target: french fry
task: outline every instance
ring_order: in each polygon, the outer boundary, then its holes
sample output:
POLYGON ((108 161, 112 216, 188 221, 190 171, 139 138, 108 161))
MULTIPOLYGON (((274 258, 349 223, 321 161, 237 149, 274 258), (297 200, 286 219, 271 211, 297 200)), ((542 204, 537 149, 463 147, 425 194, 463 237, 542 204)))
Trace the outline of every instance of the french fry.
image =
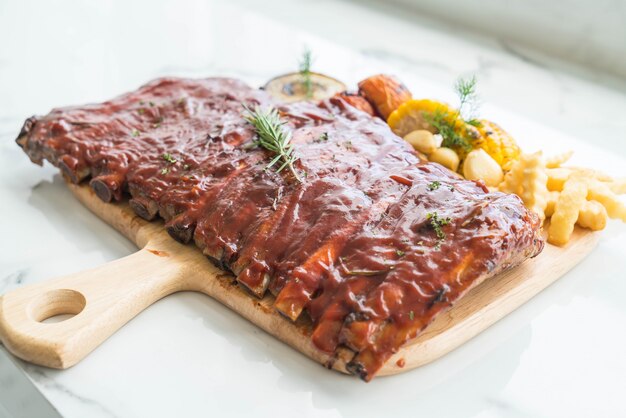
POLYGON ((611 191, 616 194, 625 194, 626 192, 626 178, 622 178, 618 179, 615 179, 612 181, 608 183, 608 185, 611 191))
POLYGON ((549 191, 548 193, 547 202, 545 210, 545 217, 547 218, 552 216, 554 212, 555 206, 560 194, 559 192, 555 191, 549 191))
POLYGON ((553 191, 562 191, 565 183, 572 173, 571 169, 560 167, 562 168, 550 168, 546 170, 548 177, 547 186, 548 190, 553 191))
POLYGON ((604 229, 606 226, 608 215, 606 210, 601 203, 592 200, 584 202, 579 212, 577 222, 576 222, 579 226, 596 231, 604 229))
POLYGON ((564 245, 568 242, 570 238, 579 215, 579 211, 585 202, 588 192, 588 186, 587 181, 578 176, 572 176, 567 180, 555 206, 548 233, 548 242, 557 245, 564 245))
POLYGON ((547 168, 557 168, 559 167, 566 162, 572 157, 573 153, 571 150, 569 151, 546 158, 545 164, 547 168))
POLYGON ((590 179, 595 179, 604 182, 609 182, 613 180, 612 177, 598 170, 582 167, 567 167, 575 173, 585 178, 590 179))
POLYGON ((520 159, 513 164, 510 171, 506 174, 503 181, 499 186, 500 191, 507 193, 514 194, 521 196, 522 190, 522 183, 524 167, 525 163, 523 159, 520 159))
POLYGON ((521 197, 526 207, 536 212, 542 221, 545 220, 545 211, 548 201, 548 191, 547 187, 548 177, 546 173, 545 164, 541 152, 531 154, 523 154, 520 161, 523 161, 524 167, 522 171, 522 190, 521 197))
POLYGON ((588 193, 588 200, 594 200, 602 204, 605 208, 610 218, 614 219, 618 219, 626 223, 626 206, 620 201, 618 196, 613 192, 608 185, 597 180, 591 180, 589 184, 588 193))

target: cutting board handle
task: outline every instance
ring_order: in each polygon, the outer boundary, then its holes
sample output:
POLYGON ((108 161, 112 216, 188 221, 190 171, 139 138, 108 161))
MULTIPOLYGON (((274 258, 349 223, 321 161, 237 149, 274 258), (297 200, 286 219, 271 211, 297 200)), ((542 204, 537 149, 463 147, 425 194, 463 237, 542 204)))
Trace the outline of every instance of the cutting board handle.
POLYGON ((48 367, 64 369, 77 363, 118 329, 152 303, 172 293, 185 289, 185 268, 183 263, 172 263, 168 253, 151 249, 150 242, 145 248, 129 256, 109 263, 94 269, 23 287, 3 295, 0 299, 0 339, 9 350, 22 359, 48 367), (72 314, 75 316, 60 322, 42 322, 47 319, 61 314, 72 314))

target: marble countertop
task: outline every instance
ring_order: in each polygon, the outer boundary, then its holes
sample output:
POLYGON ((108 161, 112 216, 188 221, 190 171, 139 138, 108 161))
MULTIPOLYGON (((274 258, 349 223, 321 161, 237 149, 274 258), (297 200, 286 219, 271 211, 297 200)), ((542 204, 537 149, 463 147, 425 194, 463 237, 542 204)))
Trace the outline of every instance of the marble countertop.
MULTIPOLYGON (((392 72, 405 81, 415 95, 453 101, 452 84, 459 75, 477 74, 482 102, 481 114, 505 126, 527 151, 575 149, 574 163, 600 167, 614 175, 626 175, 626 93, 621 85, 572 69, 566 71, 535 61, 501 41, 480 38, 409 15, 339 1, 237 1, 83 2, 77 0, 58 3, 10 1, 0 4, 0 195, 4 196, 0 208, 0 294, 26 284, 93 267, 136 251, 134 246, 76 202, 52 167, 34 167, 12 141, 26 116, 48 112, 52 107, 104 100, 164 74, 197 77, 220 75, 238 77, 259 86, 271 77, 294 69, 305 44, 315 53, 314 69, 333 75, 350 84, 376 72, 392 72)), ((391 411, 398 416, 491 417, 626 416, 622 393, 626 383, 626 279, 626 226, 611 221, 594 252, 569 273, 518 310, 449 355, 422 368, 391 378, 378 378, 369 384, 323 369, 202 294, 175 294, 147 309, 76 366, 66 371, 50 370, 15 360, 0 346, 0 416, 32 416, 37 407, 37 416, 98 417, 242 416, 380 416, 391 411), (31 382, 40 393, 28 392, 31 382)))

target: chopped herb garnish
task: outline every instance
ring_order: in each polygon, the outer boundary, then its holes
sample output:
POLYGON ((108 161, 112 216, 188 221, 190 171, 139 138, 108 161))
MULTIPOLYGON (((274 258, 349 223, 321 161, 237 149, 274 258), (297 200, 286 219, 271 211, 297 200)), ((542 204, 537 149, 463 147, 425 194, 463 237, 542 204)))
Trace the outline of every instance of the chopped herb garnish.
POLYGON ((437 237, 439 241, 437 245, 440 247, 441 242, 445 241, 446 235, 442 229, 442 227, 449 224, 451 220, 450 218, 439 218, 437 211, 428 213, 426 218, 430 221, 430 225, 435 232, 437 237))
POLYGON ((411 310, 409 313, 409 318, 412 322, 413 321, 415 316, 414 311, 411 310))
POLYGON ((166 161, 171 164, 175 164, 177 161, 172 155, 168 153, 164 153, 163 155, 162 153, 162 158, 166 161))
POLYGON ((441 184, 439 181, 434 181, 429 184, 428 185, 428 189, 429 191, 433 191, 439 188, 441 184))
POLYGON ((162 175, 168 174, 170 171, 170 169, 166 167, 162 169, 161 172, 162 175))
POLYGON ((323 132, 318 138, 314 140, 314 142, 319 143, 319 142, 328 141, 328 134, 327 132, 323 132))
POLYGON ((288 168, 299 183, 303 181, 296 171, 294 165, 298 158, 294 153, 293 144, 290 143, 291 139, 291 133, 286 130, 278 112, 275 108, 270 108, 262 111, 258 106, 254 111, 244 105, 244 108, 247 113, 245 119, 256 128, 257 138, 254 143, 274 153, 275 155, 265 168, 266 170, 270 168, 280 161, 282 161, 282 163, 276 172, 281 172, 284 168, 288 168))
POLYGON ((131 132, 131 135, 134 137, 136 137, 140 135, 140 133, 137 129, 133 129, 131 132))
POLYGON ((144 108, 140 108, 139 110, 138 108, 138 113, 141 114, 142 114, 146 111, 145 110, 144 108))
POLYGON ((150 107, 154 107, 155 106, 154 102, 150 101, 149 104, 150 107))
POLYGON ((312 55, 310 49, 306 48, 303 53, 299 66, 299 73, 301 77, 302 83, 305 89, 306 98, 311 98, 313 95, 313 85, 311 75, 312 55))
POLYGON ((405 254, 405 252, 401 250, 396 250, 396 254, 400 257, 404 256, 405 254))

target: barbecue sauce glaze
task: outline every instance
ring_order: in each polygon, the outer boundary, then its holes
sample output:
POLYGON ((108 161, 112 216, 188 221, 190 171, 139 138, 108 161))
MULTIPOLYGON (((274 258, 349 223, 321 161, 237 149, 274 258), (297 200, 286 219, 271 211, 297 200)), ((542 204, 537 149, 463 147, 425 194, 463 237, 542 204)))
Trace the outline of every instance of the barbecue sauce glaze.
POLYGON ((490 192, 481 183, 463 180, 440 165, 420 160, 407 143, 393 134, 383 121, 354 108, 339 98, 314 103, 276 104, 262 91, 252 89, 237 80, 216 78, 199 80, 167 78, 153 81, 138 90, 101 104, 56 109, 46 116, 27 119, 18 141, 34 162, 41 164, 44 158, 56 165, 75 183, 90 178, 90 184, 103 200, 118 200, 129 194, 131 206, 141 216, 149 220, 161 215, 171 235, 184 243, 193 240, 212 261, 236 274, 239 282, 259 297, 269 290, 276 296, 275 308, 293 321, 305 312, 312 320, 311 338, 316 347, 331 354, 340 346, 350 347, 356 354, 347 369, 369 381, 389 357, 405 343, 419 334, 435 317, 482 280, 539 253, 543 247, 539 221, 516 196, 490 192), (243 104, 278 107, 292 135, 299 161, 295 165, 304 180, 300 183, 286 170, 280 173, 266 167, 272 156, 269 152, 254 146, 255 131, 243 118, 243 104))

